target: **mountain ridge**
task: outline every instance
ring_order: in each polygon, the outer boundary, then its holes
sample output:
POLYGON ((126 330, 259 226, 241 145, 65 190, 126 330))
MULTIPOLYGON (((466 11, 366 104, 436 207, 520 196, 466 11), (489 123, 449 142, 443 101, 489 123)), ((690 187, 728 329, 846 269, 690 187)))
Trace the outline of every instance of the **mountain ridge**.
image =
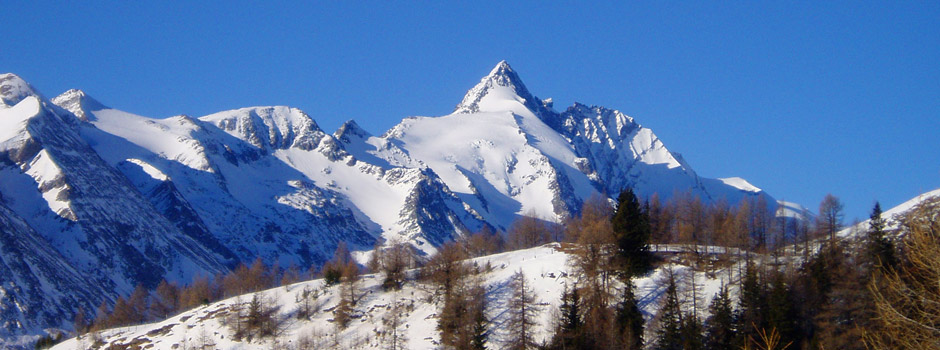
MULTIPOLYGON (((359 251, 390 242, 407 242, 423 255, 433 254, 439 245, 485 228, 503 231, 524 214, 557 223, 577 215, 583 202, 595 195, 614 196, 625 188, 634 188, 642 198, 658 193, 665 199, 686 190, 709 201, 724 198, 733 203, 767 193, 728 185, 719 180, 700 178, 679 155, 668 150, 655 134, 617 110, 577 103, 560 113, 533 95, 506 61, 502 61, 467 94, 451 115, 432 117, 410 117, 376 137, 351 120, 332 133, 325 132, 308 113, 288 106, 260 106, 223 111, 200 117, 176 116, 159 120, 114 109, 79 90, 70 90, 48 101, 16 75, 4 74, 0 112, 0 197, 11 203, 1 218, 13 223, 22 218, 29 228, 17 232, 35 232, 62 256, 51 260, 95 276, 94 282, 109 292, 93 297, 82 297, 83 306, 110 302, 140 283, 151 287, 162 278, 184 282, 193 276, 224 271, 259 257, 268 263, 309 266, 326 262, 340 241, 359 251)), ((33 334, 53 324, 39 320, 2 333, 2 337, 33 334)), ((41 276, 52 284, 75 281, 64 272, 62 276, 41 276)), ((0 301, 0 315, 13 307, 0 301)), ((74 285, 75 293, 91 287, 74 285)), ((63 316, 75 310, 56 310, 63 316)))

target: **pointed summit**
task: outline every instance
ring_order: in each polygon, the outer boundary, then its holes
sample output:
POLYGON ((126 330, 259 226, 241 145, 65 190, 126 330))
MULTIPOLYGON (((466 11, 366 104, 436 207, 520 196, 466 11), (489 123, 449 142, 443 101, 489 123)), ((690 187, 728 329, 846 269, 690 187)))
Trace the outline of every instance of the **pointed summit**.
POLYGON ((7 107, 12 107, 27 97, 34 96, 42 100, 42 96, 28 83, 18 76, 12 73, 7 73, 3 74, 0 74, 0 105, 7 107))
POLYGON ((521 113, 516 107, 524 107, 536 115, 543 116, 551 114, 550 109, 543 105, 540 100, 530 93, 518 75, 504 59, 498 63, 477 85, 468 91, 461 103, 456 106, 454 113, 469 113, 511 111, 521 113))
POLYGON ((353 139, 366 139, 372 136, 370 133, 360 127, 355 121, 350 119, 343 124, 334 134, 333 136, 337 139, 346 144, 350 144, 353 139))
POLYGON ((72 89, 52 99, 52 103, 67 110, 74 114, 81 120, 86 121, 90 121, 94 120, 94 115, 92 112, 109 108, 85 93, 84 91, 76 89, 72 89))
POLYGON ((518 79, 511 67, 506 60, 501 60, 491 71, 488 76, 494 76, 507 77, 511 75, 515 76, 515 79, 518 79))

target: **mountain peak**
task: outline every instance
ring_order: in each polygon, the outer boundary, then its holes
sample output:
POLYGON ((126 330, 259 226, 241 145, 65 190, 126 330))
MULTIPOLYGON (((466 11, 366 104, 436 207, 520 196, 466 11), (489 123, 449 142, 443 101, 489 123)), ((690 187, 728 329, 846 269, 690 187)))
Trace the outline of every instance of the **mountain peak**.
POLYGON ((514 74, 513 70, 509 64, 506 60, 501 60, 490 72, 489 76, 500 75, 505 76, 509 74, 514 74))
POLYGON ((1 104, 7 107, 12 107, 27 97, 32 96, 38 97, 42 100, 41 96, 31 85, 15 74, 11 73, 7 73, 3 74, 0 74, 0 104, 1 104))
POLYGON ((94 119, 93 111, 96 111, 109 108, 93 98, 80 89, 71 89, 52 99, 53 104, 57 105, 73 113, 81 120, 86 121, 90 121, 94 119))
POLYGON ((360 127, 355 121, 350 119, 343 124, 334 134, 334 137, 344 143, 350 143, 352 138, 366 139, 372 135, 368 132, 360 127))
POLYGON ((504 59, 496 65, 487 76, 483 77, 479 83, 470 90, 456 107, 454 113, 469 113, 513 110, 500 101, 517 101, 537 114, 540 106, 539 101, 529 92, 518 75, 504 59))

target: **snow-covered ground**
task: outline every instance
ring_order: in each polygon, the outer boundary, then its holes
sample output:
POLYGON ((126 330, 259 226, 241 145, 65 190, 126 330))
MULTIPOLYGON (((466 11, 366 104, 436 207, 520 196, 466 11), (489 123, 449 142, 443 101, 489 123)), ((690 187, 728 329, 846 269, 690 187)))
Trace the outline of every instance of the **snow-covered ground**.
MULTIPOLYGON (((250 302, 254 294, 238 296, 197 308, 155 323, 101 331, 100 336, 106 344, 135 344, 147 349, 186 349, 213 343, 217 349, 270 349, 275 343, 294 346, 303 341, 312 342, 317 349, 327 348, 339 341, 339 348, 348 349, 382 348, 384 341, 379 334, 383 329, 382 319, 392 312, 393 303, 401 303, 404 321, 401 328, 408 340, 407 349, 435 349, 438 341, 437 317, 440 307, 439 298, 432 298, 433 286, 410 280, 401 291, 383 291, 381 285, 382 275, 362 275, 359 303, 355 306, 354 317, 348 327, 338 332, 333 322, 333 310, 339 301, 339 285, 328 287, 319 279, 271 289, 257 293, 261 298, 274 301, 279 308, 279 315, 284 321, 283 333, 275 338, 255 339, 251 342, 233 340, 232 332, 224 322, 233 304, 250 302), (318 304, 318 311, 309 320, 296 318, 304 293, 319 295, 312 302, 318 304)), ((491 270, 480 274, 486 290, 489 348, 500 348, 505 338, 506 303, 512 293, 509 284, 512 275, 521 270, 525 275, 541 309, 535 337, 536 341, 546 340, 554 326, 561 295, 566 283, 570 285, 574 281, 567 255, 557 243, 544 246, 472 259, 470 263, 480 267, 490 266, 491 270)), ((640 305, 649 320, 658 307, 658 301, 665 288, 662 283, 667 268, 672 268, 676 275, 688 282, 691 270, 687 267, 670 263, 635 281, 640 305)), ((728 283, 728 272, 695 273, 698 305, 702 310, 723 283, 728 283)), ((84 349, 92 344, 92 337, 87 335, 82 339, 69 339, 52 348, 59 350, 84 349)))
MULTIPOLYGON (((894 230, 898 228, 900 224, 898 221, 899 217, 908 213, 918 205, 923 202, 940 196, 940 189, 936 189, 931 191, 926 192, 908 200, 894 207, 883 211, 882 217, 886 222, 886 230, 894 230)), ((851 225, 845 228, 837 234, 841 237, 846 237, 863 232, 865 232, 869 229, 870 219, 867 219, 855 225, 851 225)))

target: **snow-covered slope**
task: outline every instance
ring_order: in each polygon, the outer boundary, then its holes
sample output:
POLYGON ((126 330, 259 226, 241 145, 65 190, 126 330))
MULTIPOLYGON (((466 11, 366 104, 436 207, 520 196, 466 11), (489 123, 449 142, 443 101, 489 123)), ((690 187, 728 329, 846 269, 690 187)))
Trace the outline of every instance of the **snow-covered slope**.
POLYGON ((0 251, 7 267, 0 281, 0 311, 1 337, 33 332, 46 327, 68 326, 69 320, 77 307, 84 305, 87 309, 120 293, 127 293, 137 284, 154 287, 162 278, 189 279, 194 273, 222 271, 226 268, 217 253, 175 229, 119 172, 104 161, 79 134, 79 122, 74 115, 46 100, 18 77, 8 74, 0 77, 3 100, 0 111, 3 128, 0 137, 0 195, 3 209, 0 213, 5 239, 0 251))
MULTIPOLYGON (((936 189, 921 194, 889 209, 883 211, 882 217, 886 222, 886 230, 892 230, 898 229, 900 224, 899 219, 923 202, 940 197, 940 189, 936 189)), ((846 237, 856 234, 866 233, 870 226, 870 219, 866 219, 856 225, 847 227, 838 233, 839 236, 846 237)))
MULTIPOLYGON (((217 113, 197 119, 182 117, 159 120, 136 116, 113 110, 95 111, 94 129, 87 133, 105 153, 114 149, 128 149, 107 143, 131 142, 142 150, 131 159, 142 159, 168 178, 159 180, 173 183, 183 198, 206 223, 211 232, 245 260, 260 256, 286 264, 317 265, 328 258, 340 240, 359 248, 371 247, 377 237, 410 241, 433 253, 433 247, 462 233, 480 229, 483 223, 443 186, 434 173, 424 169, 376 165, 354 158, 335 137, 322 131, 311 118, 301 111, 286 107, 254 107, 217 113)), ((126 161, 129 152, 123 151, 109 158, 116 164, 126 161)))
MULTIPOLYGON (((326 287, 320 279, 267 290, 256 295, 272 303, 284 325, 280 336, 259 339, 234 341, 231 316, 233 306, 248 303, 255 296, 251 294, 235 297, 182 313, 157 323, 104 331, 100 335, 105 345, 136 344, 142 348, 158 350, 190 348, 213 344, 220 349, 270 349, 273 344, 294 346, 305 341, 317 348, 333 347, 337 341, 341 349, 361 349, 384 348, 388 341, 379 335, 386 330, 382 320, 397 310, 392 305, 399 303, 402 320, 399 331, 405 334, 407 349, 437 349, 439 340, 437 325, 441 302, 431 285, 410 280, 401 291, 384 291, 381 286, 382 275, 364 275, 358 294, 361 298, 354 307, 353 319, 347 328, 337 330, 333 321, 333 312, 339 300, 339 286, 326 287), (307 301, 316 305, 316 311, 309 319, 297 318, 305 293, 307 301)), ((489 265, 493 270, 478 275, 486 291, 488 328, 487 348, 497 349, 505 347, 508 332, 503 326, 508 316, 507 303, 512 292, 509 281, 514 273, 522 271, 536 296, 536 303, 540 309, 534 338, 537 343, 549 337, 564 288, 576 282, 568 261, 569 255, 561 251, 556 243, 546 246, 472 259, 470 263, 484 270, 489 265)), ((647 318, 657 310, 664 286, 662 282, 666 268, 671 268, 681 280, 690 278, 693 272, 686 266, 669 264, 635 281, 637 299, 647 318)), ((704 304, 716 293, 723 282, 727 285, 727 273, 712 274, 695 273, 698 302, 704 304)), ((87 335, 84 340, 70 339, 52 349, 74 349, 90 345, 91 341, 87 335)))
POLYGON ((333 248, 329 244, 311 245, 310 242, 348 240, 351 244, 370 245, 373 239, 362 227, 339 194, 316 186, 295 169, 270 156, 271 143, 259 141, 258 135, 269 135, 266 129, 262 134, 247 133, 258 144, 252 144, 202 120, 181 116, 159 120, 108 109, 93 112, 94 121, 83 129, 83 134, 108 161, 123 172, 164 214, 179 226, 195 224, 185 229, 194 235, 219 240, 218 246, 229 251, 233 260, 250 260, 259 255, 270 261, 308 265, 325 260, 333 248))
POLYGON ((0 317, 3 321, 0 328, 0 336, 7 337, 23 333, 23 328, 37 328, 45 326, 68 327, 75 307, 80 306, 91 311, 95 306, 92 302, 109 292, 89 281, 78 271, 41 235, 33 230, 26 222, 0 201, 0 281, 4 281, 0 288, 0 317))
MULTIPOLYGON (((657 193, 664 199, 686 190, 709 201, 724 198, 731 203, 765 193, 742 179, 710 179, 699 177, 678 154, 670 151, 654 133, 619 111, 576 103, 563 112, 554 111, 551 101, 535 98, 507 62, 501 62, 466 94, 450 116, 409 118, 377 137, 350 120, 333 134, 325 132, 303 111, 285 106, 253 107, 225 111, 197 118, 182 116, 157 119, 113 109, 76 89, 49 100, 16 75, 0 75, 0 213, 0 219, 36 251, 32 266, 66 266, 55 273, 40 273, 34 268, 11 267, 12 274, 0 275, 0 288, 41 290, 44 297, 30 301, 45 314, 70 317, 78 305, 96 305, 127 293, 138 283, 153 287, 162 277, 186 283, 195 275, 224 271, 239 263, 261 257, 268 263, 315 265, 327 260, 341 240, 355 250, 369 249, 377 242, 406 241, 428 255, 442 243, 485 227, 504 229, 523 214, 557 222, 576 214, 584 200, 599 193, 613 197, 630 186, 642 197, 657 193), (71 271, 85 278, 77 285, 71 271), (22 284, 35 279, 34 288, 22 284)), ((41 311, 19 311, 9 303, 0 310, 0 324, 12 325, 1 336, 36 333, 44 327, 69 327, 64 320, 29 316, 41 311)), ((17 245, 14 249, 24 255, 32 250, 17 245)))
POLYGON ((940 189, 936 189, 919 195, 894 207, 883 212, 882 216, 888 219, 892 219, 899 215, 905 214, 918 205, 923 202, 940 196, 940 189))

